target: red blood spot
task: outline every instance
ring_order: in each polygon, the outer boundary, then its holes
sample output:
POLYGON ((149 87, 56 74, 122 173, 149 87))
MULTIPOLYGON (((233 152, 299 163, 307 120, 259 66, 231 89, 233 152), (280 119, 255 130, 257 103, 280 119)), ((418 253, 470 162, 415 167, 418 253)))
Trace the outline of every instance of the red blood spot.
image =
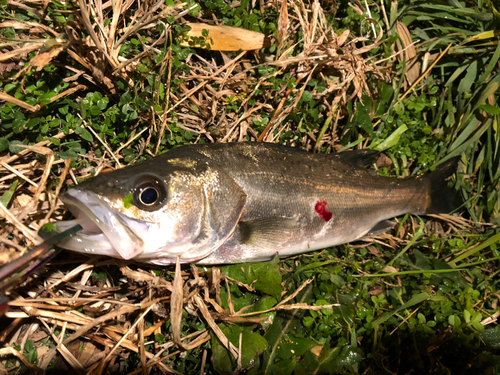
POLYGON ((322 219, 327 222, 332 219, 332 213, 326 210, 327 201, 318 201, 315 206, 315 211, 319 216, 322 219))

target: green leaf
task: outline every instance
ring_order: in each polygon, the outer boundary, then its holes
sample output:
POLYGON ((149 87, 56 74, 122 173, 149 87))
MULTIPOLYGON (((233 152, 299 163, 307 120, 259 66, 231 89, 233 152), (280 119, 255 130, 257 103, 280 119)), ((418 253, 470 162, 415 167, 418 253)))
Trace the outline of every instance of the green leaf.
MULTIPOLYGON (((255 303, 258 297, 253 293, 247 293, 243 292, 239 289, 237 285, 231 283, 230 287, 231 295, 231 299, 234 306, 235 311, 238 311, 255 303)), ((228 301, 229 295, 226 287, 222 287, 220 294, 222 303, 222 307, 227 310, 229 307, 228 301)))
POLYGON ((302 101, 306 102, 310 102, 313 98, 313 97, 312 93, 306 90, 305 90, 302 95, 302 101))
POLYGON ((159 333, 155 334, 155 342, 162 344, 165 342, 165 338, 163 334, 159 333))
POLYGON ((16 87, 16 85, 12 84, 8 83, 10 84, 6 84, 4 88, 4 92, 7 93, 16 87))
POLYGON ((383 315, 378 319, 376 321, 372 322, 372 328, 375 328, 396 314, 400 311, 421 303, 431 298, 431 297, 432 296, 427 293, 423 292, 416 295, 407 302, 398 308, 394 310, 388 312, 383 315))
POLYGON ((92 116, 96 116, 100 115, 101 111, 101 109, 96 105, 92 105, 90 109, 90 113, 92 116))
POLYGON ((20 152, 24 150, 24 148, 20 147, 14 147, 17 145, 22 145, 24 144, 20 141, 15 140, 11 142, 10 141, 9 150, 10 152, 14 154, 18 154, 20 152))
POLYGON ((363 94, 363 101, 364 105, 358 102, 355 113, 352 120, 349 125, 357 126, 364 130, 366 133, 371 134, 373 133, 373 127, 370 115, 371 107, 372 107, 371 102, 369 97, 363 94))
POLYGON ((32 340, 27 340, 24 348, 26 352, 25 356, 29 362, 33 364, 36 362, 37 358, 37 351, 35 348, 32 340))
POLYGON ((493 328, 487 328, 479 334, 482 340, 486 345, 488 347, 496 350, 500 349, 500 325, 497 325, 493 328))
POLYGON ((465 123, 462 127, 463 129, 460 133, 455 139, 454 141, 449 148, 449 150, 454 150, 456 149, 465 142, 476 129, 478 124, 479 124, 479 120, 475 117, 474 116, 466 126, 465 127, 465 123))
POLYGON ((66 160, 70 158, 74 159, 78 158, 78 154, 74 151, 72 150, 68 150, 66 151, 60 152, 59 151, 58 156, 64 160, 66 160))
MULTIPOLYGON (((241 348, 241 364, 243 369, 248 369, 253 366, 256 359, 266 350, 268 345, 266 340, 260 335, 251 331, 249 327, 242 327, 223 323, 218 326, 233 345, 238 348, 239 346, 240 334, 242 335, 241 348)), ((236 360, 229 352, 214 334, 212 334, 213 351, 212 360, 214 367, 219 374, 230 374, 236 366, 236 360)))
POLYGON ((311 327, 314 323, 314 318, 312 317, 304 317, 303 322, 304 326, 307 327, 311 327))
POLYGON ((448 323, 454 327, 456 328, 456 327, 460 326, 461 322, 459 317, 455 315, 450 315, 448 318, 448 323))
POLYGON ((340 372, 343 370, 347 370, 348 368, 353 367, 356 369, 358 364, 360 363, 363 358, 363 354, 359 348, 353 346, 347 345, 349 346, 344 347, 336 361, 335 360, 334 370, 340 372))
POLYGON ((8 149, 9 147, 9 143, 7 139, 3 137, 1 138, 0 139, 0 152, 2 152, 8 149))
POLYGON ((295 358, 291 359, 284 359, 274 363, 272 363, 266 368, 267 372, 263 372, 260 370, 255 369, 255 371, 250 371, 248 375, 257 375, 270 374, 289 375, 293 373, 297 363, 295 358))
POLYGON ((142 73, 148 73, 150 70, 147 66, 141 63, 137 65, 137 70, 142 73))
POLYGON ((75 129, 75 133, 85 140, 89 142, 93 142, 93 138, 91 133, 86 129, 82 127, 76 127, 75 129))
POLYGON ((456 257, 456 258, 447 263, 451 266, 455 266, 457 262, 458 262, 475 254, 476 254, 483 249, 488 247, 500 241, 500 233, 489 238, 483 242, 456 257))
POLYGON ((475 111, 479 106, 484 104, 485 102, 490 96, 495 94, 498 90, 500 86, 500 76, 497 75, 492 79, 481 93, 480 97, 477 101, 476 105, 473 110, 475 111))
POLYGON ((499 115, 500 113, 500 107, 491 105, 489 104, 484 104, 479 106, 479 109, 481 109, 492 115, 499 115))
POLYGON ((385 150, 394 146, 399 143, 401 135, 406 131, 408 130, 408 127, 404 124, 397 129, 388 137, 385 140, 378 144, 372 145, 367 148, 372 148, 376 150, 381 152, 385 150))
POLYGON ((458 86, 458 91, 460 95, 461 95, 466 92, 470 92, 472 85, 473 85, 477 75, 477 61, 473 61, 467 68, 467 72, 465 76, 460 82, 458 86))
POLYGON ((249 285, 255 281, 252 287, 261 292, 272 296, 279 300, 281 296, 282 287, 281 286, 282 279, 279 269, 279 258, 275 257, 274 259, 268 262, 259 262, 240 264, 223 267, 221 268, 226 275, 232 278, 249 285))
POLYGON ((106 109, 108 103, 108 99, 106 98, 101 98, 103 99, 99 99, 96 104, 97 104, 98 108, 102 110, 106 109))
MULTIPOLYGON (((270 309, 276 305, 278 301, 274 297, 268 296, 263 296, 244 312, 246 313, 264 311, 270 309)), ((261 314, 255 315, 252 317, 266 317, 269 318, 261 323, 264 328, 268 327, 274 319, 276 312, 269 312, 261 314)))
POLYGON ((49 139, 51 142, 53 144, 57 146, 60 146, 61 142, 60 144, 60 140, 54 137, 49 137, 49 139))
MULTIPOLYGON (((297 357, 301 356, 318 344, 309 339, 299 337, 293 334, 296 328, 300 326, 300 321, 295 318, 296 311, 286 317, 280 315, 276 316, 273 324, 264 336, 269 344, 269 349, 263 354, 263 364, 261 369, 263 374, 274 374, 279 373, 273 368, 282 361, 286 362, 280 365, 284 368, 293 371, 297 357), (289 364, 293 362, 293 367, 289 364)), ((306 295, 310 293, 310 289, 304 294, 306 295)))
POLYGON ((27 340, 25 344, 25 351, 29 352, 34 350, 34 346, 33 341, 29 340, 27 340))
POLYGON ((313 348, 317 344, 310 339, 297 337, 290 333, 284 336, 283 340, 279 346, 276 351, 276 356, 283 359, 298 357, 302 356, 305 352, 313 348))
POLYGON ((418 249, 414 249, 413 251, 415 256, 415 267, 422 270, 430 270, 432 269, 429 258, 420 251, 418 249))
POLYGON ((323 348, 320 357, 317 356, 310 351, 305 353, 302 360, 297 364, 294 374, 299 375, 308 375, 318 373, 320 374, 325 373, 333 373, 332 368, 336 366, 335 361, 340 353, 340 348, 334 348, 333 349, 327 348, 323 348))
MULTIPOLYGON (((482 73, 477 82, 479 84, 483 83, 490 75, 497 65, 498 62, 500 58, 500 44, 498 44, 496 49, 493 55, 487 64, 484 61, 484 64, 488 66, 487 67, 482 73)), ((493 31, 493 30, 486 32, 488 33, 493 31)))
POLYGON ((297 363, 294 374, 299 375, 322 374, 348 373, 349 367, 357 367, 363 358, 362 353, 360 349, 352 346, 346 346, 341 349, 339 347, 331 348, 327 344, 322 350, 319 357, 309 351, 305 353, 301 361, 297 363))
POLYGON ((446 5, 435 4, 429 3, 430 4, 422 3, 420 7, 429 9, 434 10, 426 14, 435 16, 439 15, 447 19, 452 19, 461 22, 466 22, 468 21, 466 17, 471 17, 480 20, 485 21, 489 21, 493 19, 493 13, 485 12, 481 12, 474 8, 458 8, 446 5), (438 10, 445 11, 443 12, 434 12, 438 10), (458 17, 451 16, 453 15, 458 17))
POLYGON ((0 199, 0 203, 7 207, 11 200, 13 196, 18 185, 19 182, 16 178, 12 184, 7 191, 6 190, 0 199))

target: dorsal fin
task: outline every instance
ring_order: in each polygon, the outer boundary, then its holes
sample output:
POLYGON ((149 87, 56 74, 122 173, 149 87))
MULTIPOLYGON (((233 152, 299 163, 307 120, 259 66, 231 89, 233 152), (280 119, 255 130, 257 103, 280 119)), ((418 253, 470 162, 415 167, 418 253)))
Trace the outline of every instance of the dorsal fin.
POLYGON ((380 153, 379 151, 367 149, 360 150, 349 150, 338 153, 333 155, 338 157, 340 161, 346 164, 359 168, 369 168, 377 162, 377 158, 380 153))

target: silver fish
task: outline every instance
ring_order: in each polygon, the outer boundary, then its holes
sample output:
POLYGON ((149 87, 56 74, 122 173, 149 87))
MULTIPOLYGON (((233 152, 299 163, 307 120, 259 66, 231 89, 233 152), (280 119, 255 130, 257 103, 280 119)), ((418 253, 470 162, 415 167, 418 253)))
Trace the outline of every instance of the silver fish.
POLYGON ((446 187, 446 179, 456 171, 456 159, 443 163, 432 173, 414 178, 400 179, 377 176, 363 165, 373 163, 373 154, 369 152, 346 152, 338 154, 315 154, 273 144, 251 143, 232 143, 228 144, 193 145, 180 147, 144 162, 92 178, 68 190, 61 198, 76 219, 55 223, 60 232, 78 223, 84 228, 76 235, 63 241, 60 246, 70 250, 161 265, 175 263, 178 257, 183 263, 220 264, 267 260, 275 256, 285 257, 358 240, 384 232, 394 225, 386 220, 409 212, 420 215, 451 212, 454 192, 446 187))

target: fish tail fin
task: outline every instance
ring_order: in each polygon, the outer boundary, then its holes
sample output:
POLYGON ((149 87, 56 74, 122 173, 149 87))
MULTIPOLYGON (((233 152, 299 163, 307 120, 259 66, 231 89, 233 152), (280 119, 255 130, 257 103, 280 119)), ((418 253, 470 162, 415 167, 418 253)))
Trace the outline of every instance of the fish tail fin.
POLYGON ((422 214, 432 214, 449 213, 457 209, 462 203, 458 194, 454 189, 447 187, 447 179, 456 173, 457 167, 460 157, 457 156, 446 161, 438 166, 436 170, 430 173, 424 177, 430 190, 430 199, 427 206, 422 214))

